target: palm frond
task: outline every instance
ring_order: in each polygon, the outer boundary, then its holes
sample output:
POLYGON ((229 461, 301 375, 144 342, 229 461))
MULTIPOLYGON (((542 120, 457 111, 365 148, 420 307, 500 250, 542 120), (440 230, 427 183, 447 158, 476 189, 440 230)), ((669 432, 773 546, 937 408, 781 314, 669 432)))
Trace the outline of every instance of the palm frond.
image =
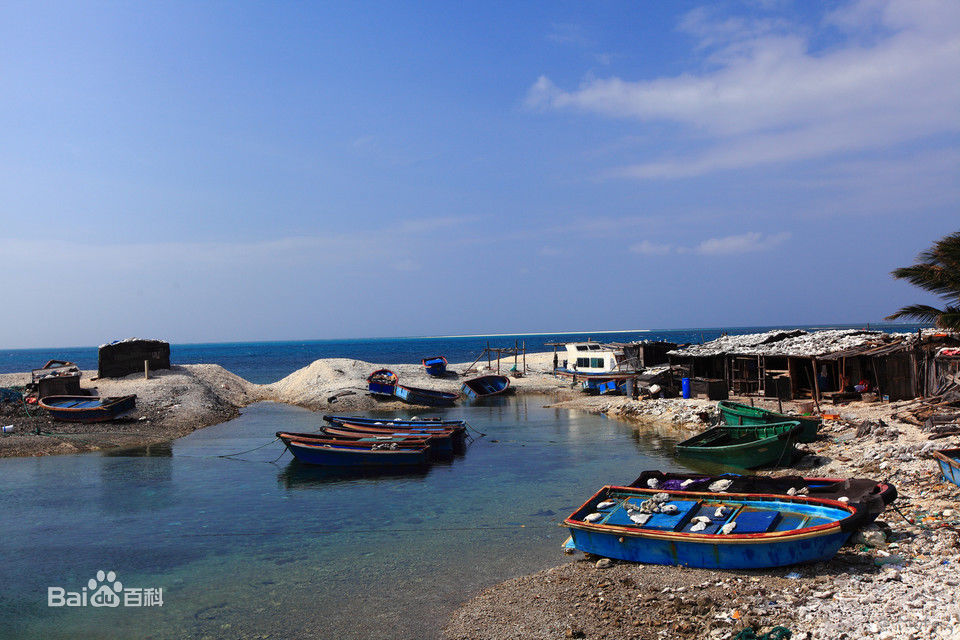
POLYGON ((915 286, 947 297, 960 299, 960 269, 956 270, 947 269, 941 266, 924 264, 918 264, 908 267, 898 268, 891 272, 894 278, 906 280, 915 286))
POLYGON ((928 305, 910 305, 900 309, 893 314, 884 319, 893 320, 901 318, 911 318, 932 324, 936 324, 939 318, 943 315, 944 311, 928 305))

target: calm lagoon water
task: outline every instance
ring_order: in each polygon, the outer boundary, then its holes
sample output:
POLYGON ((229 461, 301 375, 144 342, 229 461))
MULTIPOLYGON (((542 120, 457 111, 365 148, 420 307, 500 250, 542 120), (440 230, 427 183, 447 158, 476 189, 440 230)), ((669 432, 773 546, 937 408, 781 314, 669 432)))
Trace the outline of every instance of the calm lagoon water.
POLYGON ((451 408, 444 415, 462 417, 486 435, 473 442, 466 455, 415 476, 336 479, 295 463, 277 442, 234 459, 216 457, 269 443, 277 429, 308 431, 319 425, 321 415, 287 405, 261 404, 249 407, 240 418, 148 450, 40 458, 0 460, 3 561, 0 576, 5 588, 0 604, 0 637, 21 639, 234 637, 399 639, 435 637, 453 609, 484 587, 566 561, 559 547, 567 532, 556 525, 604 483, 628 483, 645 468, 680 469, 671 456, 678 433, 635 432, 630 426, 596 415, 543 408, 541 397, 507 398, 492 406, 451 408), (47 588, 54 585, 77 592, 100 570, 115 571, 123 587, 163 588, 163 607, 48 608, 47 588))

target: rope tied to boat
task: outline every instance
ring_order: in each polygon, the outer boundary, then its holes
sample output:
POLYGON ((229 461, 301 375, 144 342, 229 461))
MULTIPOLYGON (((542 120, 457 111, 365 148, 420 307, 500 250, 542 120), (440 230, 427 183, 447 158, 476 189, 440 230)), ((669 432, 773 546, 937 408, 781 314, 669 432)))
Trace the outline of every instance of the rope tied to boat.
POLYGON ((242 455, 261 449, 274 443, 281 439, 278 437, 271 441, 259 446, 249 450, 230 454, 225 454, 215 456, 221 458, 231 458, 237 456, 242 455))
POLYGON ((762 635, 758 636, 752 627, 748 627, 740 631, 734 638, 734 640, 789 640, 793 634, 788 628, 781 626, 776 626, 768 632, 762 635))

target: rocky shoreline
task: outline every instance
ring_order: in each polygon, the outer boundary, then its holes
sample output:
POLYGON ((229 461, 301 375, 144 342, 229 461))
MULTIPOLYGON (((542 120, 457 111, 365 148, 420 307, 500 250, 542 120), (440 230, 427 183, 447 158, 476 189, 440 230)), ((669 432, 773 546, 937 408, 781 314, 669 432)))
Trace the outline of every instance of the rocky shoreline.
MULTIPOLYGON (((711 571, 613 562, 583 557, 537 574, 511 580, 486 590, 458 610, 443 632, 448 640, 500 640, 508 638, 732 638, 748 626, 759 634, 780 626, 791 630, 793 639, 880 639, 960 638, 960 608, 956 594, 960 579, 960 503, 960 488, 943 481, 932 451, 957 445, 941 439, 931 440, 929 426, 907 422, 912 401, 888 404, 859 402, 833 408, 838 418, 825 421, 820 438, 794 466, 775 473, 839 477, 867 477, 894 483, 901 497, 872 525, 860 532, 829 562, 760 571, 711 571)), ((560 403, 556 406, 591 410, 638 423, 638 429, 651 421, 686 426, 700 422, 716 403, 696 400, 652 400, 636 402, 626 398, 593 398, 560 403)), ((584 488, 584 498, 597 487, 584 488)))
MULTIPOLYGON (((497 585, 477 595, 455 612, 442 633, 447 639, 564 638, 731 638, 748 625, 761 633, 779 625, 791 629, 794 638, 960 638, 960 608, 957 601, 960 517, 960 488, 943 482, 931 453, 954 445, 950 439, 931 440, 931 425, 910 417, 920 401, 893 403, 855 403, 829 408, 837 418, 826 420, 819 439, 806 447, 808 455, 776 473, 840 477, 865 477, 892 482, 900 491, 898 502, 829 562, 767 571, 713 571, 627 564, 580 556, 565 563, 558 548, 558 567, 497 585)), ((160 443, 235 417, 245 405, 262 401, 286 402, 317 411, 393 411, 410 405, 377 401, 366 393, 365 377, 379 365, 348 359, 319 360, 273 384, 254 385, 216 365, 189 365, 116 380, 91 380, 93 372, 84 372, 84 387, 95 386, 101 395, 138 394, 137 413, 127 421, 92 426, 55 423, 42 416, 27 417, 19 405, 4 409, 0 422, 14 425, 14 434, 0 438, 0 456, 58 454, 160 443)), ((717 418, 713 401, 587 396, 551 374, 552 354, 529 354, 527 375, 512 380, 517 393, 545 394, 552 407, 599 413, 634 424, 637 429, 701 429, 717 418)), ((420 365, 387 365, 411 385, 456 391, 463 377, 427 378, 420 365)), ((0 387, 24 384, 30 374, 0 374, 0 387)), ((584 487, 584 498, 599 487, 584 487)))

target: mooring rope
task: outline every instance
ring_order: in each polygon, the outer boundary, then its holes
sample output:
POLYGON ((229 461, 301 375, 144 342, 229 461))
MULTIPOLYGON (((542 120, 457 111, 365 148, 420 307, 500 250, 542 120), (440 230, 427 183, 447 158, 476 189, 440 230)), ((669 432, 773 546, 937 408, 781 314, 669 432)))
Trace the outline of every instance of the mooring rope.
MULTIPOLYGON (((237 456, 246 454, 263 448, 280 440, 281 438, 277 437, 271 441, 257 447, 248 450, 230 454, 225 454, 214 456, 220 458, 231 458, 237 456)), ((283 450, 286 451, 286 448, 283 450)))

